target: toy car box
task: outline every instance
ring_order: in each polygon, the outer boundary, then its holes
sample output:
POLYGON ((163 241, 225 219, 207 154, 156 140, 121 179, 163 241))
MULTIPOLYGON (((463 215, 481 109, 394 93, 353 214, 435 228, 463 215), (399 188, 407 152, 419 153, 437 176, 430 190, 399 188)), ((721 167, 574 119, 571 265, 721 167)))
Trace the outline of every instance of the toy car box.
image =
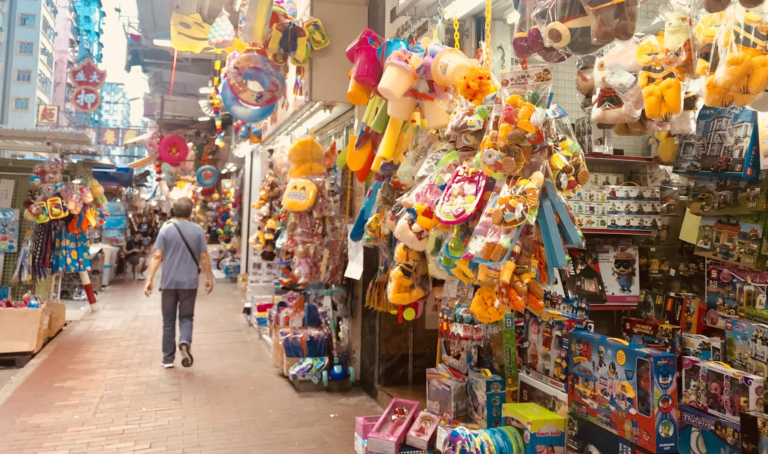
POLYGON ((745 215, 737 217, 728 216, 714 217, 702 217, 699 227, 694 252, 697 255, 757 270, 766 270, 766 255, 764 234, 767 217, 763 214, 757 215, 745 215))
POLYGON ((683 334, 682 339, 681 355, 698 358, 704 361, 722 361, 725 353, 723 341, 718 338, 695 334, 683 334))
POLYGON ((504 425, 510 425, 517 428, 521 431, 525 445, 525 454, 565 454, 565 427, 566 419, 534 403, 510 403, 503 406, 502 415, 507 423, 504 425))
MULTIPOLYGON (((568 418, 567 427, 566 450, 567 454, 651 454, 652 452, 641 447, 627 439, 608 431, 584 418, 571 413, 568 418)), ((634 435, 635 441, 637 441, 637 436, 634 435)))
POLYGON ((468 403, 467 412, 470 419, 483 428, 498 427, 503 426, 503 421, 501 415, 502 406, 506 401, 506 381, 502 377, 492 374, 486 369, 483 370, 473 369, 469 375, 467 386, 467 397, 468 403))
POLYGON ((733 368, 723 363, 701 361, 696 358, 688 357, 683 357, 682 403, 720 418, 738 422, 740 412, 762 409, 763 405, 764 379, 733 368))
POLYGON ((452 419, 462 418, 466 416, 467 379, 449 368, 441 365, 437 368, 427 369, 426 373, 427 381, 427 410, 439 416, 446 416, 452 419))
POLYGON ((682 141, 674 165, 674 172, 679 173, 693 173, 699 176, 730 177, 740 177, 751 180, 757 180, 759 175, 759 158, 757 150, 758 135, 757 130, 757 112, 750 109, 717 108, 704 106, 699 112, 696 125, 696 134, 682 141))
POLYGON ((610 338, 603 335, 577 330, 569 334, 569 341, 573 363, 571 383, 568 389, 570 411, 582 416, 614 433, 633 441, 637 438, 639 446, 657 453, 678 453, 676 359, 675 355, 629 343, 620 339, 610 338))
POLYGON ((567 394, 552 387, 538 381, 526 375, 523 374, 519 376, 519 390, 517 402, 526 403, 534 403, 565 418, 568 413, 568 403, 567 394))
POLYGON ((704 454, 708 453, 729 454, 739 454, 741 450, 741 431, 738 423, 722 419, 681 404, 680 409, 680 454, 704 454))
POLYGON ((568 377, 570 373, 570 365, 568 353, 567 339, 570 331, 586 328, 586 318, 551 309, 546 309, 539 315, 529 310, 524 313, 525 327, 521 352, 522 367, 524 373, 557 389, 563 391, 567 390, 568 377))
POLYGON ((681 336, 681 327, 672 325, 661 325, 634 318, 624 317, 622 323, 622 329, 625 341, 676 355, 680 354, 681 336))
POLYGON ((745 412, 740 414, 741 438, 742 454, 754 454, 765 453, 768 448, 768 414, 760 412, 749 413, 745 412))
POLYGON ((692 198, 689 207, 692 214, 713 216, 728 215, 739 215, 768 210, 768 190, 765 186, 768 180, 762 177, 760 181, 750 181, 740 178, 706 177, 697 177, 694 182, 692 198))

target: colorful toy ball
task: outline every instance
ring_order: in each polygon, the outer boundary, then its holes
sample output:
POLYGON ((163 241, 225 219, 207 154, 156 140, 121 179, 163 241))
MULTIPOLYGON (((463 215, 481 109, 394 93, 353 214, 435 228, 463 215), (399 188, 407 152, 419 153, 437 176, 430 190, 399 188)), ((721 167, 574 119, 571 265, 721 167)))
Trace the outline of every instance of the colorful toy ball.
POLYGON ((159 144, 159 159, 164 162, 174 166, 177 166, 183 162, 189 152, 188 143, 181 135, 172 134, 164 137, 159 144))
POLYGON ((229 217, 229 215, 225 213, 221 215, 221 219, 226 222, 229 217))
POLYGON ((206 188, 214 186, 218 180, 219 175, 218 170, 214 167, 210 165, 206 165, 199 168, 196 174, 196 179, 198 183, 201 187, 206 188))
POLYGON ((214 193, 212 196, 212 198, 214 201, 218 201, 220 199, 220 195, 218 193, 214 193))
POLYGON ((30 184, 31 186, 36 188, 40 186, 42 183, 42 179, 41 177, 37 175, 34 175, 30 177, 30 184))
POLYGON ((227 224, 223 221, 219 221, 218 223, 218 227, 220 228, 224 228, 226 225, 227 224))

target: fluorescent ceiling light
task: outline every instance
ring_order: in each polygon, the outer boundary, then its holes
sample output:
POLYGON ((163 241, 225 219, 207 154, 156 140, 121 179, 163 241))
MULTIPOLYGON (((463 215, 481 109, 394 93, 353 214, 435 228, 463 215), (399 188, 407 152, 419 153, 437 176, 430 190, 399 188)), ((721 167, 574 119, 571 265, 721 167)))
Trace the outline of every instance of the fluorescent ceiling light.
POLYGON ((331 116, 331 111, 321 110, 314 114, 307 120, 303 123, 302 127, 310 130, 314 128, 321 123, 326 120, 331 116))
POLYGON ((74 184, 81 184, 81 180, 80 179, 76 179, 71 182, 74 184))
POLYGON ((513 7, 504 12, 504 17, 507 24, 511 25, 514 23, 519 22, 520 18, 520 15, 518 11, 513 8, 515 7, 513 7))
POLYGON ((462 18, 474 9, 485 2, 482 0, 456 0, 445 8, 443 14, 444 18, 449 19, 455 17, 458 19, 462 18))
POLYGON ((157 47, 163 47, 168 48, 172 47, 172 44, 170 39, 153 39, 153 44, 157 47))
POLYGON ((226 168, 222 170, 221 173, 222 174, 226 174, 228 171, 228 169, 226 168))
POLYGON ((200 116, 202 117, 198 117, 198 121, 207 121, 212 117, 204 116, 200 116))
POLYGON ((207 86, 205 87, 200 87, 199 89, 199 93, 202 94, 209 94, 213 93, 213 87, 207 86))

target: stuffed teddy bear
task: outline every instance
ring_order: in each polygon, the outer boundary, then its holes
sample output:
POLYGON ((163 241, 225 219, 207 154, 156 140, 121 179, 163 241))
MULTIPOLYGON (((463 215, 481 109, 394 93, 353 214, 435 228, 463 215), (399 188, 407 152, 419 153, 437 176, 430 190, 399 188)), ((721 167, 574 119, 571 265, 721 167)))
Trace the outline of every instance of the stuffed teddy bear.
POLYGON ((592 106, 592 97, 595 91, 595 85, 593 75, 595 56, 586 56, 579 59, 577 64, 576 87, 577 91, 584 97, 580 105, 581 108, 584 112, 589 114, 592 106))
POLYGON ((322 146, 314 138, 307 138, 296 141, 290 149, 288 153, 288 159, 292 165, 289 175, 292 178, 317 174, 326 172, 321 163, 322 163, 325 152, 322 146))
POLYGON ((574 55, 586 55, 596 53, 605 43, 595 43, 592 38, 592 17, 587 14, 580 0, 559 0, 545 2, 536 10, 535 19, 539 27, 543 32, 545 43, 558 50, 566 51, 574 55))
POLYGON ((634 76, 639 70, 635 56, 637 51, 638 40, 633 39, 616 45, 602 56, 596 58, 593 73, 593 78, 596 89, 596 94, 593 98, 593 105, 591 113, 591 120, 601 129, 609 129, 618 124, 636 122, 640 117, 643 106, 642 92, 638 85, 634 76))
POLYGON ((723 89, 728 88, 733 94, 733 101, 740 106, 746 106, 757 98, 768 86, 768 57, 765 53, 765 43, 768 38, 768 33, 762 30, 768 29, 768 22, 764 21, 760 14, 742 8, 736 4, 734 8, 734 22, 723 24, 729 27, 720 49, 724 53, 715 72, 712 82, 723 89))
POLYGON ((637 49, 637 61, 640 67, 639 82, 642 91, 646 115, 651 120, 669 121, 682 111, 682 85, 675 72, 670 68, 664 66, 663 61, 666 54, 664 43, 664 33, 660 31, 659 35, 647 35, 640 42, 637 49))
POLYGON ((581 0, 587 12, 592 18, 593 22, 591 29, 592 42, 601 45, 606 45, 616 40, 626 41, 632 38, 635 33, 639 10, 639 0, 581 0))

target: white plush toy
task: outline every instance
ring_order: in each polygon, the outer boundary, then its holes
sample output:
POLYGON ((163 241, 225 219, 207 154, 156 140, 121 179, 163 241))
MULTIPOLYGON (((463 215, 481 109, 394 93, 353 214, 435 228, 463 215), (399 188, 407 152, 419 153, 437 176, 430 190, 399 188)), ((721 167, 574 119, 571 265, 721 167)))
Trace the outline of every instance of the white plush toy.
POLYGON ((635 38, 625 42, 620 42, 603 55, 597 58, 595 62, 593 77, 597 93, 593 97, 593 106, 591 114, 591 121, 606 129, 618 124, 633 123, 639 119, 643 106, 642 92, 638 84, 636 75, 639 69, 635 56, 638 42, 635 38))

